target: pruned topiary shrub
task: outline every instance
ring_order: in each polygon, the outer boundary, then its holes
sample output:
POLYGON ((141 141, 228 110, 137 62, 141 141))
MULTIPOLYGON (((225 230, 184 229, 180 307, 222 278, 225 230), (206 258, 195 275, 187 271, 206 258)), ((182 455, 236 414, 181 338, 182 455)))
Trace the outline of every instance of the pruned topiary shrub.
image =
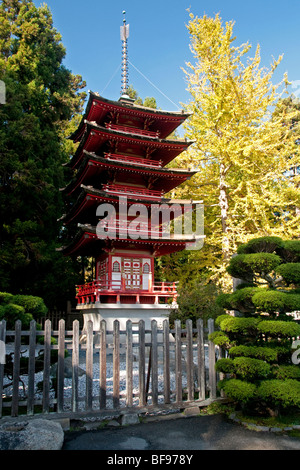
POLYGON ((0 292, 0 320, 6 320, 8 329, 14 329, 16 320, 20 320, 22 323, 22 327, 25 329, 29 328, 30 323, 33 319, 38 321, 41 317, 45 316, 48 310, 42 298, 34 296, 26 295, 14 295, 4 292, 0 292))
POLYGON ((233 400, 237 405, 250 412, 275 414, 295 407, 300 409, 300 364, 293 362, 293 351, 292 347, 294 340, 300 339, 300 325, 293 316, 293 311, 300 311, 299 269, 300 255, 300 241, 284 241, 277 237, 261 237, 241 246, 238 250, 237 256, 233 257, 227 271, 234 277, 242 279, 251 284, 241 285, 239 289, 230 294, 222 294, 217 300, 219 305, 231 312, 217 318, 216 323, 220 329, 211 335, 210 339, 227 351, 227 357, 217 360, 216 370, 223 373, 224 377, 219 384, 225 395, 233 400), (232 311, 238 311, 238 315, 232 316, 232 311))

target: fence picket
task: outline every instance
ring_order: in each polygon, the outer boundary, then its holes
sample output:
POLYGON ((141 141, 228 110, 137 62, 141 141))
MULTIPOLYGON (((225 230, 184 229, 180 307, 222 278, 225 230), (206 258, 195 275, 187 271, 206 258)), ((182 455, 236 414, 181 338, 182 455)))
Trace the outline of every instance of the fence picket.
POLYGON ((11 416, 14 417, 18 416, 19 389, 20 373, 20 364, 21 342, 21 321, 17 320, 15 324, 15 336, 14 351, 13 374, 13 390, 12 399, 11 412, 11 416))
POLYGON ((170 401, 170 342, 169 337, 170 333, 169 326, 169 322, 168 320, 164 320, 163 325, 163 352, 164 374, 164 403, 169 405, 170 401))
POLYGON ((93 389, 93 322, 90 320, 87 325, 87 329, 86 352, 86 410, 91 412, 92 408, 93 395, 92 397, 93 389))
POLYGON ((132 397, 133 389, 133 348, 132 341, 133 343, 132 327, 132 323, 129 319, 126 323, 126 406, 131 407, 133 404, 133 395, 132 397))
POLYGON ((152 319, 151 324, 151 355, 152 373, 151 377, 152 383, 152 405, 157 405, 158 403, 158 352, 157 347, 158 349, 157 342, 158 342, 157 337, 157 321, 152 319))
POLYGON ((79 394, 78 389, 78 380, 79 358, 79 321, 75 320, 73 323, 73 327, 72 350, 72 411, 77 413, 78 409, 78 398, 79 394))
MULTIPOLYGON (((2 418, 3 400, 3 394, 4 374, 4 368, 6 360, 5 356, 3 357, 4 361, 0 361, 0 418, 2 418)), ((5 346, 6 339, 6 322, 7 321, 3 320, 0 323, 0 341, 2 341, 5 346)), ((2 351, 3 355, 5 354, 5 347, 3 349, 3 344, 1 344, 2 351)))
MULTIPOLYGON (((0 322, 0 340, 4 342, 8 338, 14 337, 14 357, 12 382, 10 383, 4 364, 0 364, 0 419, 2 416, 4 407, 10 408, 10 416, 18 416, 20 406, 27 406, 27 415, 33 415, 39 402, 35 394, 35 377, 39 370, 40 350, 43 354, 43 378, 42 413, 46 414, 53 411, 58 413, 67 412, 77 413, 85 410, 86 414, 96 411, 104 415, 110 410, 107 401, 112 399, 112 410, 130 408, 136 405, 140 408, 148 407, 148 378, 150 383, 149 407, 185 407, 195 400, 196 403, 203 402, 208 396, 214 400, 217 395, 217 382, 219 378, 215 371, 216 347, 211 341, 204 341, 204 337, 207 333, 202 320, 197 320, 197 328, 193 331, 192 320, 187 320, 184 330, 179 320, 175 321, 175 328, 171 330, 167 318, 159 329, 157 320, 151 320, 151 329, 146 329, 144 320, 140 320, 138 331, 133 330, 132 320, 126 321, 126 331, 120 331, 120 322, 116 319, 113 324, 113 331, 107 331, 107 324, 103 319, 100 323, 100 329, 98 333, 100 338, 99 361, 100 371, 98 376, 100 393, 94 392, 93 387, 95 367, 93 357, 99 347, 98 343, 94 343, 94 326, 92 320, 87 323, 84 337, 80 337, 80 323, 75 319, 71 330, 66 329, 65 320, 60 320, 57 330, 53 330, 51 320, 45 320, 44 331, 37 331, 36 321, 31 322, 29 331, 22 331, 21 321, 16 322, 14 331, 6 331, 6 321, 0 322), (50 398, 50 371, 52 351, 58 352, 57 361, 57 398, 50 398), (67 388, 71 387, 70 394, 66 393, 67 378, 65 378, 65 349, 72 350, 72 377, 67 388), (126 351, 126 391, 124 395, 120 390, 121 359, 120 353, 126 351), (80 351, 85 353, 86 376, 79 380, 80 351), (28 352, 28 371, 21 367, 23 345, 28 352), (204 345, 208 344, 208 389, 206 384, 205 355, 204 345), (26 397, 20 401, 20 378, 23 382, 26 397), (81 397, 78 389, 83 380, 85 384, 85 396, 81 397), (40 345, 37 339, 38 334, 44 336, 44 344, 40 345), (113 347, 112 364, 108 361, 108 355, 113 347), (108 377, 112 377, 112 392, 109 387, 108 377), (51 345, 52 336, 57 337, 57 342, 51 345), (138 364, 135 364, 134 351, 138 356, 138 364), (197 365, 194 364, 194 350, 197 356, 197 365), (160 374, 162 375, 163 387, 159 385, 160 374), (183 386, 187 388, 187 396, 183 394, 183 386), (107 338, 112 336, 112 342, 107 343, 107 338), (22 374, 28 375, 28 380, 22 378, 22 374), (199 394, 194 397, 195 389, 199 394), (39 350, 39 359, 35 356, 39 350), (107 376, 108 369, 112 375, 107 376), (139 393, 134 393, 136 387, 139 393), (173 356, 175 349, 175 363, 173 356), (146 372, 148 363, 148 377, 146 372)), ((208 325, 208 333, 214 332, 214 320, 209 320, 208 325)))
POLYGON ((119 399, 120 373, 120 324, 118 320, 115 320, 113 326, 114 330, 113 341, 113 408, 118 408, 120 403, 119 399))
POLYGON ((107 369, 106 364, 106 324, 105 320, 102 320, 100 324, 100 359, 99 357, 100 363, 100 398, 99 396, 100 404, 100 408, 105 410, 106 406, 106 373, 107 369))
POLYGON ((198 389, 199 393, 198 400, 200 401, 205 400, 205 358, 204 339, 204 335, 203 320, 198 318, 197 323, 197 348, 198 370, 198 389))
POLYGON ((28 370, 28 386, 27 409, 27 415, 34 415, 34 395, 35 373, 35 361, 36 339, 36 323, 33 319, 30 323, 29 349, 28 370))
MULTIPOLYGON (((209 348, 209 380, 210 398, 215 400, 216 396, 216 379, 215 364, 216 360, 215 353, 215 346, 213 342, 209 340, 208 344, 209 348)), ((214 332, 214 320, 209 318, 208 322, 208 326, 209 334, 210 334, 214 332)))
POLYGON ((187 381, 187 387, 188 401, 192 401, 194 398, 194 373, 193 350, 193 339, 192 324, 192 320, 186 320, 186 326, 187 334, 186 338, 187 340, 186 355, 187 355, 186 359, 187 381))
POLYGON ((58 350, 57 374, 57 411, 62 413, 64 402, 64 367, 65 345, 65 322, 62 318, 59 322, 58 350))
POLYGON ((175 383, 176 402, 181 404, 182 400, 182 368, 181 345, 181 323, 178 319, 175 322, 175 378, 176 384, 175 383))
POLYGON ((146 399, 145 378, 145 368, 146 370, 145 361, 145 323, 142 319, 139 322, 139 405, 141 406, 145 406, 146 404, 146 399))
POLYGON ((44 359, 43 382, 43 413, 48 413, 50 404, 50 368, 51 358, 50 354, 51 354, 50 350, 51 346, 51 323, 50 319, 45 321, 44 342, 44 359))

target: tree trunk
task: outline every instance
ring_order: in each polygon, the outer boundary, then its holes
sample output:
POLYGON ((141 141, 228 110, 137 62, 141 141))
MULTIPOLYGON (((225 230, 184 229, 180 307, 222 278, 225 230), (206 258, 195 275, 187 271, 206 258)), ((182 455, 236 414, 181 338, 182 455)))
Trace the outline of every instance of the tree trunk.
POLYGON ((220 189, 219 198, 219 202, 221 213, 222 235, 222 252, 224 262, 229 261, 229 249, 228 226, 228 207, 229 209, 228 203, 227 186, 225 178, 227 171, 224 164, 222 162, 220 165, 220 180, 219 191, 220 189))

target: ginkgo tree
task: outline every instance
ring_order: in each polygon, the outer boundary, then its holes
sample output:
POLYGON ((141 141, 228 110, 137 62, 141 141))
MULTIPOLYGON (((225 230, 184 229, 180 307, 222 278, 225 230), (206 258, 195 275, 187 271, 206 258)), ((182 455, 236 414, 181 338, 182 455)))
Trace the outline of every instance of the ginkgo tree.
POLYGON ((278 108, 276 116, 271 114, 287 83, 285 75, 281 83, 274 85, 271 80, 283 56, 272 62, 269 71, 262 67, 259 46, 250 58, 252 46, 248 43, 235 47, 233 32, 234 24, 231 20, 224 25, 218 13, 214 18, 206 16, 199 18, 190 13, 190 20, 187 26, 191 40, 190 48, 195 61, 186 63, 185 75, 191 98, 185 109, 192 114, 185 125, 185 137, 195 142, 186 153, 178 158, 177 164, 183 167, 192 166, 198 170, 197 175, 178 189, 176 196, 203 200, 205 207, 205 245, 201 252, 192 254, 199 264, 199 269, 208 267, 214 271, 213 278, 226 282, 226 266, 239 243, 244 243, 255 235, 274 235, 292 238, 299 236, 299 214, 295 212, 299 203, 299 192, 292 190, 286 172, 289 166, 288 157, 299 158, 296 142, 286 124, 291 118, 294 111, 284 107, 278 108))

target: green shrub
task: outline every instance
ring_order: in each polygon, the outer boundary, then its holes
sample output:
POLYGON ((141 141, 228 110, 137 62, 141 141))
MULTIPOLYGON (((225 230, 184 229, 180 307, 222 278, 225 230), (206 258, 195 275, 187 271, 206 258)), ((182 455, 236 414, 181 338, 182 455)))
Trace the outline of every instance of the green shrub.
POLYGON ((280 255, 284 260, 286 262, 299 263, 300 261, 300 240, 287 240, 289 241, 284 241, 283 245, 279 251, 278 251, 280 255))
POLYGON ((279 366, 274 366, 272 369, 273 375, 278 379, 284 380, 285 379, 295 379, 300 380, 300 367, 297 365, 281 365, 279 366))
POLYGON ((218 300, 225 309, 238 311, 239 315, 235 317, 222 315, 216 322, 222 332, 214 337, 216 341, 222 341, 222 333, 226 334, 229 358, 217 360, 216 369, 228 376, 220 385, 228 397, 254 411, 261 407, 260 411, 267 411, 271 413, 277 413, 284 409, 296 406, 300 408, 300 366, 291 364, 293 339, 300 337, 300 325, 289 314, 300 309, 300 240, 284 241, 277 237, 262 237, 253 240, 239 247, 237 255, 231 259, 228 271, 232 276, 242 279, 252 285, 243 285, 233 293, 224 295, 218 300))
POLYGON ((216 371, 221 372, 227 374, 231 374, 235 373, 235 369, 234 364, 232 359, 228 358, 222 358, 217 361, 215 367, 216 371))
POLYGON ((292 291, 292 292, 286 294, 286 310, 287 312, 291 312, 295 311, 300 310, 300 293, 296 293, 296 291, 292 291))
POLYGON ((227 318, 223 318, 220 322, 220 326, 222 330, 226 332, 246 334, 257 331, 258 324, 260 323, 261 319, 257 318, 245 317, 235 317, 227 315, 227 318))
POLYGON ((263 273, 267 274, 273 271, 280 265, 282 261, 280 257, 273 253, 250 253, 248 254, 244 254, 238 255, 232 258, 231 262, 227 269, 228 272, 231 276, 247 280, 251 279, 255 273, 259 274, 263 273))
POLYGON ((230 264, 227 268, 227 272, 233 277, 238 278, 245 280, 249 282, 252 282, 253 277, 253 273, 249 271, 248 267, 245 262, 245 259, 246 255, 244 254, 238 254, 238 255, 232 258, 230 264))
POLYGON ((237 345, 239 346, 234 346, 229 349, 229 354, 234 357, 236 356, 251 357, 268 361, 272 362, 277 361, 278 357, 277 351, 273 348, 265 347, 253 346, 237 345))
POLYGON ((227 335, 224 333, 220 331, 215 331, 208 336, 208 339, 213 342, 217 345, 223 348, 227 349, 230 345, 230 341, 227 335))
POLYGON ((253 296, 259 289, 256 287, 244 287, 246 288, 236 290, 233 294, 227 294, 227 298, 224 298, 224 304, 225 302, 224 308, 228 308, 240 311, 241 312, 255 312, 255 307, 252 301, 253 296))
MULTIPOLYGON (((224 293, 218 296, 216 300, 216 304, 220 307, 226 309, 232 309, 231 304, 231 300, 232 294, 228 294, 224 293)), ((216 320, 217 322, 217 319, 223 316, 224 315, 220 315, 216 320)))
POLYGON ((256 292, 252 297, 252 301, 255 306, 259 311, 264 312, 272 313, 284 310, 285 304, 286 298, 285 300, 287 294, 274 290, 267 290, 261 289, 260 292, 256 292))
POLYGON ((280 406, 286 408, 293 406, 300 407, 300 382, 296 380, 291 379, 283 380, 274 379, 270 380, 262 381, 258 389, 258 394, 260 398, 277 407, 280 406))
POLYGON ((12 301, 13 297, 13 295, 9 293, 5 292, 0 292, 0 305, 6 304, 12 301))
POLYGON ((221 326, 221 322, 226 319, 228 318, 228 314, 224 314, 219 316, 215 319, 215 325, 220 327, 221 326))
POLYGON ((34 318, 38 319, 47 314, 47 308, 42 298, 34 296, 26 295, 16 295, 12 297, 15 304, 23 306, 27 312, 30 312, 34 317, 34 318))
POLYGON ((237 252, 239 254, 257 253, 261 252, 268 253, 273 253, 284 246, 283 240, 279 237, 261 237, 250 240, 248 243, 239 246, 237 252))
POLYGON ((286 338, 290 338, 300 336, 300 325, 293 321, 268 320, 262 320, 258 326, 258 330, 266 335, 271 337, 286 338))
POLYGON ((236 357, 233 361, 234 366, 236 375, 241 378, 246 379, 250 381, 255 379, 267 377, 270 373, 271 369, 271 365, 262 360, 248 357, 236 357))
POLYGON ((300 263, 287 263, 279 265, 276 269, 276 272, 282 276, 287 285, 294 284, 300 284, 300 263))
POLYGON ((42 298, 28 295, 13 295, 9 293, 3 292, 0 295, 0 320, 4 318, 7 322, 7 328, 12 329, 15 327, 15 322, 19 319, 22 323, 22 328, 26 329, 30 326, 30 322, 34 319, 37 320, 47 313, 47 309, 42 298))
POLYGON ((26 313, 24 307, 11 303, 4 305, 1 309, 0 316, 7 321, 7 328, 10 329, 14 329, 16 320, 20 320, 22 323, 22 327, 27 328, 29 327, 30 323, 33 319, 33 317, 30 313, 26 313))
POLYGON ((218 385, 220 389, 224 391, 225 395, 229 398, 240 403, 245 404, 252 400, 256 399, 257 393, 257 389, 255 385, 251 383, 237 379, 232 379, 228 380, 224 379, 226 380, 220 381, 218 385))
POLYGON ((271 371, 271 366, 267 363, 265 361, 248 357, 237 357, 233 359, 229 358, 223 358, 218 360, 216 364, 216 370, 223 373, 228 374, 232 374, 236 376, 241 379, 246 379, 250 381, 255 380, 261 378, 265 378, 270 375, 271 371))

